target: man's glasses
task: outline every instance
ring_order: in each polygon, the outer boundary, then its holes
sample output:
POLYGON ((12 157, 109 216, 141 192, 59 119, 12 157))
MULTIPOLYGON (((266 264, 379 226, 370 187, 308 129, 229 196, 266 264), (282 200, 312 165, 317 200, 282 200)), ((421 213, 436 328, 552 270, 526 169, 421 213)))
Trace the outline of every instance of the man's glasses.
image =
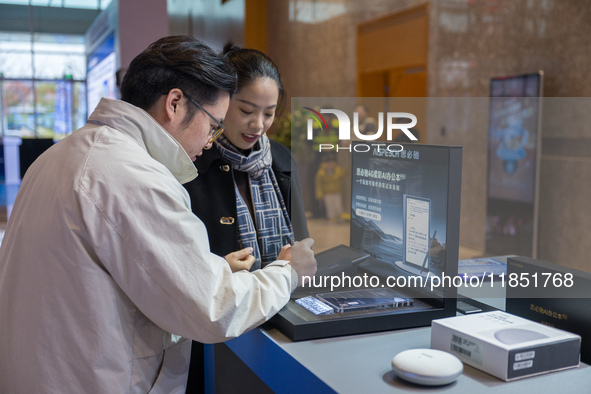
POLYGON ((186 98, 190 101, 207 115, 217 124, 217 127, 212 126, 209 134, 210 138, 208 143, 212 143, 225 131, 225 127, 213 116, 207 111, 197 102, 188 95, 184 94, 186 98))

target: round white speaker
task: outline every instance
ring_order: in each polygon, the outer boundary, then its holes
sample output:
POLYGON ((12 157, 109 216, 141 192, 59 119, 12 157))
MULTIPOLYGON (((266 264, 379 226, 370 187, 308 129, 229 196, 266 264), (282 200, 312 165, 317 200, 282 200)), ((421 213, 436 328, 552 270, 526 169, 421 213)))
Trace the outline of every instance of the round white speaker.
POLYGON ((463 363, 455 356, 451 354, 440 350, 430 349, 410 349, 399 353, 392 359, 392 367, 396 375, 402 379, 416 384, 432 386, 445 385, 453 382, 463 373, 463 363))

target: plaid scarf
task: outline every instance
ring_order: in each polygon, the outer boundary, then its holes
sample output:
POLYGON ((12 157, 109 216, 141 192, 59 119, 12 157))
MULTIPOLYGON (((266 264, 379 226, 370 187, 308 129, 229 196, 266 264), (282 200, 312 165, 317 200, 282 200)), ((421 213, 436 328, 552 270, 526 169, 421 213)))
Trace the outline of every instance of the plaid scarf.
POLYGON ((239 249, 253 247, 253 254, 256 260, 250 271, 258 269, 277 259, 278 254, 285 243, 285 235, 293 239, 293 231, 284 201, 274 174, 271 169, 272 159, 270 143, 268 138, 265 134, 259 140, 252 151, 247 157, 241 152, 222 134, 214 143, 223 158, 230 162, 233 169, 239 171, 248 173, 253 204, 254 220, 235 183, 235 188, 239 237, 238 243, 239 249))

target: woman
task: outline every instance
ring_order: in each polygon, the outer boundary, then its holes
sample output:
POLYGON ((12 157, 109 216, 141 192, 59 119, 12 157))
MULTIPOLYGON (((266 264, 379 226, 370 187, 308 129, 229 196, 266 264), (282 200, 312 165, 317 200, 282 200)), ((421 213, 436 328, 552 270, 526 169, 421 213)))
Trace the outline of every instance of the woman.
POLYGON ((214 143, 211 149, 204 152, 195 162, 199 175, 195 180, 185 185, 191 197, 193 211, 205 224, 208 231, 211 251, 221 256, 251 246, 256 260, 250 270, 258 269, 275 260, 280 250, 286 243, 308 237, 306 222, 297 170, 289 149, 275 141, 271 141, 265 134, 271 126, 278 110, 285 99, 285 94, 277 67, 268 56, 256 50, 239 48, 227 43, 223 51, 223 57, 235 68, 238 78, 237 92, 232 98, 224 121, 225 131, 214 143))
MULTIPOLYGON (((238 78, 238 88, 231 100, 224 122, 225 132, 195 162, 199 175, 185 186, 191 197, 192 210, 204 223, 208 232, 211 251, 221 256, 251 246, 256 261, 249 269, 258 269, 275 260, 282 247, 293 240, 307 238, 308 234, 297 170, 289 149, 277 142, 269 140, 265 134, 272 124, 279 107, 284 101, 285 94, 277 67, 264 53, 251 49, 242 49, 227 43, 223 51, 223 57, 235 68, 238 78)), ((203 392, 203 345, 193 341, 187 393, 203 392)), ((232 266, 233 271, 241 268, 232 266)))

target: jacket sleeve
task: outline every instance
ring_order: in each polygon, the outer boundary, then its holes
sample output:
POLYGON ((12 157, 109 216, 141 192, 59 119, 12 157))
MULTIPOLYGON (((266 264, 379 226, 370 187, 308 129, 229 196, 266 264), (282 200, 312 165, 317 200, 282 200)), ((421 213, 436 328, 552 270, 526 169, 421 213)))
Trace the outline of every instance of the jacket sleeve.
MULTIPOLYGON (((239 335, 255 327, 271 317, 288 302, 291 292, 297 285, 297 275, 285 261, 277 261, 253 273, 247 271, 232 273, 225 259, 210 253, 207 232, 202 222, 191 212, 188 194, 164 167, 152 163, 142 166, 111 166, 106 162, 107 169, 103 169, 102 177, 92 176, 82 179, 79 199, 93 250, 99 263, 120 289, 143 314, 166 331, 205 343, 222 341, 239 335), (108 183, 96 179, 109 179, 108 183)), ((213 195, 210 203, 215 203, 213 195)))

